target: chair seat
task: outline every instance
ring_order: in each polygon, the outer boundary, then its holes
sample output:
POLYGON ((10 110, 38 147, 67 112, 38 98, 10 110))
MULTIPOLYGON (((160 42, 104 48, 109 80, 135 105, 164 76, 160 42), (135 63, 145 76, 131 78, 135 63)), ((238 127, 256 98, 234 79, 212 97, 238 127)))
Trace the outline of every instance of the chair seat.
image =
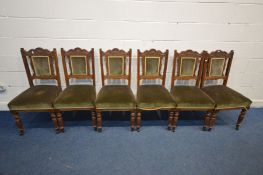
POLYGON ((213 109, 215 106, 215 104, 213 100, 199 88, 194 86, 175 86, 171 89, 171 93, 175 100, 178 109, 213 109))
POLYGON ((235 108, 245 108, 249 106, 252 102, 251 100, 239 93, 230 88, 227 87, 223 85, 216 85, 214 86, 208 86, 203 88, 203 91, 206 93, 215 101, 216 105, 216 109, 235 108))
POLYGON ((137 91, 137 107, 140 109, 145 110, 149 110, 168 109, 175 108, 176 106, 176 105, 171 95, 165 87, 161 85, 140 85, 137 91))
POLYGON ((130 87, 126 85, 108 85, 102 87, 97 96, 96 103, 95 101, 96 107, 96 109, 113 110, 127 110, 136 109, 136 101, 132 91, 130 87))
POLYGON ((91 85, 70 85, 56 98, 53 104, 55 109, 61 109, 80 108, 94 108, 95 106, 95 102, 96 94, 95 87, 91 85))
POLYGON ((26 110, 24 111, 37 110, 46 110, 53 109, 52 103, 56 97, 57 97, 60 92, 60 90, 57 86, 47 85, 39 85, 31 87, 20 94, 11 101, 8 105, 9 109, 15 111, 20 111, 26 110))

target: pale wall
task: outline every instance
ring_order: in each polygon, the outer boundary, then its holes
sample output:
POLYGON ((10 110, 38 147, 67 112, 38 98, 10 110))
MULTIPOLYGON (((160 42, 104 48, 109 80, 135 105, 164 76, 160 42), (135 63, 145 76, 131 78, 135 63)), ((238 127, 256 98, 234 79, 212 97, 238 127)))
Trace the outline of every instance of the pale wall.
MULTIPOLYGON (((169 63, 171 63, 174 48, 180 51, 187 49, 191 49, 199 51, 205 50, 209 51, 220 49, 228 51, 233 49, 235 53, 228 85, 244 94, 253 100, 253 106, 263 106, 263 0, 219 0, 215 1, 203 0, 106 0, 102 1, 94 0, 0 0, 0 83, 7 85, 7 91, 0 94, 0 110, 7 110, 6 105, 10 100, 28 87, 28 83, 20 54, 20 48, 23 47, 27 49, 41 47, 50 49, 55 48, 59 51, 61 47, 68 49, 76 47, 95 48, 96 57, 97 79, 98 90, 101 86, 98 53, 99 48, 108 49, 116 47, 126 49, 133 48, 132 82, 134 93, 136 85, 136 49, 145 49, 154 48, 163 50, 170 49, 169 63)), ((168 89, 170 84, 171 67, 169 65, 166 84, 168 89)))

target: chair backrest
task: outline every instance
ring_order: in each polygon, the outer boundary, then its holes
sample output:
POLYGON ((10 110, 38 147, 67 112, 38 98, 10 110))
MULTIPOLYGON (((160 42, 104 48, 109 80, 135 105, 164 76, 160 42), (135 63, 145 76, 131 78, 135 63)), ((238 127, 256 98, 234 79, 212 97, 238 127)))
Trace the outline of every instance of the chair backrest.
POLYGON ((195 51, 189 50, 183 51, 179 53, 175 50, 174 53, 174 57, 172 73, 171 82, 171 87, 172 89, 176 80, 194 80, 196 81, 195 86, 199 87, 201 78, 203 65, 204 59, 202 58, 202 54, 199 53, 195 51))
POLYGON ((61 53, 64 71, 65 78, 66 84, 68 87, 70 84, 70 79, 88 79, 92 80, 94 87, 95 85, 95 73, 94 54, 94 48, 89 51, 79 48, 71 49, 67 51, 65 51, 62 47, 61 49, 61 53))
POLYGON ((104 87, 106 79, 107 80, 119 80, 123 79, 128 81, 128 86, 130 86, 131 82, 131 64, 132 54, 132 50, 130 49, 126 53, 126 51, 115 48, 114 49, 105 51, 102 51, 102 49, 100 49, 100 62, 101 70, 102 84, 104 87))
POLYGON ((56 80, 57 84, 57 85, 61 90, 61 84, 59 70, 57 55, 56 49, 53 49, 53 51, 50 51, 46 49, 40 48, 32 49, 28 51, 27 51, 23 48, 21 48, 21 52, 23 60, 23 61, 27 75, 28 80, 31 88, 34 84, 33 80, 37 79, 48 80, 56 80))
POLYGON ((204 63, 204 67, 202 75, 201 87, 203 87, 206 80, 223 80, 223 85, 226 85, 228 80, 230 70, 232 62, 234 51, 232 50, 228 53, 224 51, 218 50, 211 52, 210 54, 206 52, 204 54, 205 61, 204 63))
POLYGON ((141 80, 153 80, 160 79, 162 82, 163 87, 165 85, 166 75, 167 66, 168 58, 169 51, 167 50, 164 52, 159 51, 161 50, 152 49, 141 52, 138 48, 137 53, 137 86, 139 86, 141 80))

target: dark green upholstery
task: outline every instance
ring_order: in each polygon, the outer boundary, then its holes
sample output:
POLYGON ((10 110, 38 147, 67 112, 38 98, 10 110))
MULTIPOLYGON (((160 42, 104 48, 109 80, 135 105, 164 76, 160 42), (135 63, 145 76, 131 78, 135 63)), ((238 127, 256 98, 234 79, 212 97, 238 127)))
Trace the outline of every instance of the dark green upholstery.
POLYGON ((50 64, 50 58, 47 56, 32 56, 32 60, 35 72, 37 76, 47 76, 51 75, 50 64))
POLYGON ((180 76, 193 76, 196 62, 196 58, 190 57, 183 57, 181 58, 180 71, 180 76))
POLYGON ((160 58, 161 57, 146 57, 145 60, 145 75, 152 76, 157 75, 159 74, 160 58))
POLYGON ((87 60, 86 56, 71 56, 70 58, 71 64, 72 74, 75 75, 86 75, 87 73, 87 62, 86 58, 87 60))
POLYGON ((99 109, 104 109, 108 110, 112 109, 119 110, 126 110, 135 109, 136 107, 136 101, 131 89, 130 88, 129 86, 125 85, 106 85, 108 86, 103 86, 97 96, 96 103, 96 108, 99 109))
POLYGON ((225 58, 212 58, 211 61, 209 73, 209 76, 222 76, 223 72, 223 70, 225 62, 225 58))
POLYGON ((95 102, 96 94, 95 87, 91 85, 70 85, 56 98, 53 104, 55 109, 61 109, 80 108, 92 108, 95 106, 95 102))
POLYGON ((252 103, 250 99, 247 98, 241 94, 235 91, 234 90, 223 85, 216 85, 214 86, 208 86, 203 88, 203 91, 206 93, 215 101, 216 105, 216 109, 235 108, 244 107, 244 108, 248 107, 252 103))
POLYGON ((54 100, 58 95, 60 91, 60 90, 57 86, 47 85, 39 85, 32 87, 23 92, 13 99, 8 105, 9 109, 12 110, 16 111, 23 110, 39 110, 52 109, 52 103, 54 100))
POLYGON ((171 94, 172 94, 175 100, 178 109, 213 109, 215 106, 215 104, 213 100, 205 93, 199 88, 195 86, 174 86, 171 90, 171 94))
POLYGON ((165 109, 175 108, 176 106, 176 105, 171 95, 165 87, 161 85, 140 85, 137 91, 137 107, 142 110, 165 109))
POLYGON ((109 75, 123 75, 124 73, 124 57, 116 56, 109 56, 108 59, 108 65, 109 75))

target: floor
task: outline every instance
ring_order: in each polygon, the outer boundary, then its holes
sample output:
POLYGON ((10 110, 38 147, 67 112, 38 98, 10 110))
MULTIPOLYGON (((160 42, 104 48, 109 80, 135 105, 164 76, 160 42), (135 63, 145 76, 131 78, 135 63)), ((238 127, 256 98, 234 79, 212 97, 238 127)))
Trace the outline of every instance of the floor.
POLYGON ((166 130, 167 118, 167 112, 160 113, 152 112, 143 113, 141 132, 131 132, 129 128, 129 119, 125 113, 103 113, 103 133, 94 132, 91 125, 91 116, 89 112, 80 112, 74 113, 68 112, 63 114, 65 122, 65 133, 55 134, 52 123, 48 113, 31 113, 21 114, 22 119, 25 127, 25 136, 19 136, 13 120, 9 112, 0 112, 0 175, 11 175, 15 174, 24 175, 35 175, 48 174, 65 175, 69 174, 90 175, 127 175, 131 174, 154 175, 176 175, 223 175, 255 175, 263 174, 263 109, 250 109, 245 118, 239 131, 235 131, 235 123, 238 117, 239 111, 232 111, 220 112, 217 117, 216 126, 211 132, 206 132, 202 131, 203 119, 203 113, 199 112, 192 112, 182 113, 179 120, 177 129, 175 133, 166 130))

